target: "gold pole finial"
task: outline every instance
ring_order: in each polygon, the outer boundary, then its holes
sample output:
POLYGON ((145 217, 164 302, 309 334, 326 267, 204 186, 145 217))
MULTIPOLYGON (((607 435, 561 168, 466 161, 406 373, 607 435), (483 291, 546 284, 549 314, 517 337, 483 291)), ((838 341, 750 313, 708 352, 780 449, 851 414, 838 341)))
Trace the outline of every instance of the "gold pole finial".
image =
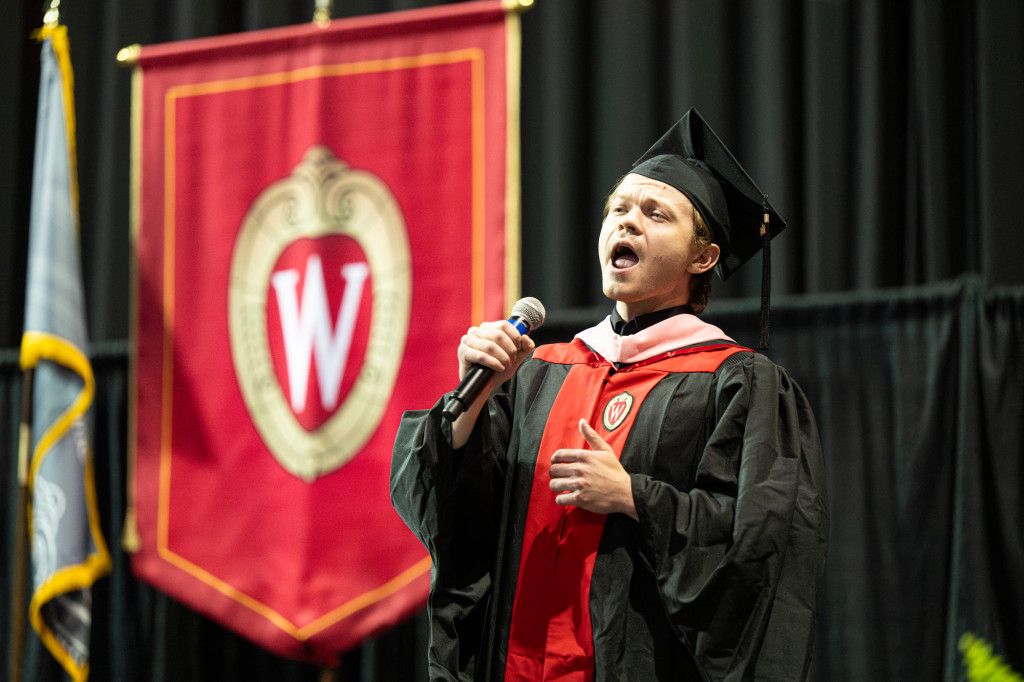
POLYGON ((502 0, 503 9, 507 12, 513 12, 522 13, 532 8, 534 4, 534 0, 502 0))
POLYGON ((117 63, 121 66, 126 67, 133 67, 137 62, 141 53, 141 45, 137 44, 133 44, 120 49, 116 56, 117 63))
POLYGON ((43 23, 45 28, 55 28, 59 23, 59 10, 60 0, 51 0, 43 5, 44 12, 43 23))
POLYGON ((313 20, 318 26, 323 27, 327 26, 331 20, 332 0, 316 0, 315 11, 314 10, 313 20))

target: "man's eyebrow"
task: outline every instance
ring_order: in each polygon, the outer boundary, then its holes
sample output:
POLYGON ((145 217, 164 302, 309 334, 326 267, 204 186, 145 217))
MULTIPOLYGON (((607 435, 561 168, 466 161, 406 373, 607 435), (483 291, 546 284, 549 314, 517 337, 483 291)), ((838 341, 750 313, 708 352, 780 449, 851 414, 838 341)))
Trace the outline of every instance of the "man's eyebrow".
POLYGON ((652 204, 663 212, 674 215, 675 209, 671 203, 665 200, 652 196, 648 196, 643 199, 643 204, 652 204))

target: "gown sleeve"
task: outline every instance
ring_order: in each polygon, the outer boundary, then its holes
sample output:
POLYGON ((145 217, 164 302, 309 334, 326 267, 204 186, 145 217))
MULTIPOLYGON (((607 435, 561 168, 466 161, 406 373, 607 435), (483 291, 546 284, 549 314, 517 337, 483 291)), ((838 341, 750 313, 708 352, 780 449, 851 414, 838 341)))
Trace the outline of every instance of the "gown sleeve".
POLYGON ((427 549, 432 559, 431 590, 428 605, 430 620, 429 666, 431 680, 471 680, 486 653, 485 633, 501 499, 502 475, 498 460, 504 456, 493 444, 504 444, 508 413, 499 408, 507 401, 493 398, 482 412, 466 445, 457 451, 452 448, 450 425, 442 418, 443 399, 428 410, 405 412, 397 432, 392 458, 390 481, 391 501, 398 514, 427 549))
POLYGON ((649 476, 632 474, 641 556, 657 582, 662 603, 677 636, 685 642, 712 679, 805 680, 810 663, 817 601, 822 582, 829 524, 823 462, 817 430, 806 398, 786 372, 761 355, 751 354, 744 359, 719 368, 706 410, 709 434, 696 468, 695 486, 688 491, 649 476))

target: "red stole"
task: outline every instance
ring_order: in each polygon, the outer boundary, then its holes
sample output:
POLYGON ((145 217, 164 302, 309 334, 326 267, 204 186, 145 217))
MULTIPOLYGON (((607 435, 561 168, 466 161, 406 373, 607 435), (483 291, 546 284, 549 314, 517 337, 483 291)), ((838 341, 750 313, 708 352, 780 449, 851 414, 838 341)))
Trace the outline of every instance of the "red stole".
POLYGON ((540 347, 533 357, 550 362, 572 365, 551 410, 539 448, 525 528, 510 630, 505 680, 587 682, 594 680, 593 643, 589 606, 591 577, 606 516, 575 507, 559 507, 549 486, 550 456, 559 448, 587 448, 578 428, 578 420, 584 417, 619 457, 640 406, 651 390, 666 374, 681 372, 714 372, 729 355, 747 349, 732 345, 707 346, 667 352, 618 370, 578 340, 572 343, 540 347))

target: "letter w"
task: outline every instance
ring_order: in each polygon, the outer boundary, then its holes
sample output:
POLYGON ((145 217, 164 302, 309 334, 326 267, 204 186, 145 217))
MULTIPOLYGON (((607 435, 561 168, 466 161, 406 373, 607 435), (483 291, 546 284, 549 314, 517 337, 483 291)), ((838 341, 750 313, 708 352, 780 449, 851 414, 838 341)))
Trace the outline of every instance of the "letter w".
POLYGON ((293 269, 275 273, 270 279, 276 294, 285 349, 291 407, 300 414, 305 408, 311 360, 315 353, 318 385, 323 408, 329 412, 337 406, 343 376, 348 357, 364 284, 369 274, 367 263, 350 263, 341 267, 341 274, 345 282, 344 293, 336 323, 332 328, 320 255, 311 254, 307 261, 300 313, 297 292, 299 272, 293 269))

